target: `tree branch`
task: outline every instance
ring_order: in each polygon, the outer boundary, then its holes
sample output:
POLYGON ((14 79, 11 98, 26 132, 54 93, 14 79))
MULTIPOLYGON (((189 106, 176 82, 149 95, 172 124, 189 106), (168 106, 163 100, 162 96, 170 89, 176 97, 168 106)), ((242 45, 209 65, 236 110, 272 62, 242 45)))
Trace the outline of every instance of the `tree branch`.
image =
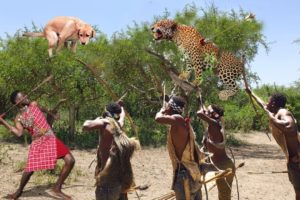
POLYGON ((166 72, 170 77, 175 84, 177 85, 188 94, 192 92, 193 91, 199 91, 199 87, 195 86, 189 82, 181 79, 179 77, 179 73, 176 69, 174 65, 162 55, 159 54, 150 50, 151 49, 145 49, 146 52, 160 59, 163 63, 162 67, 163 67, 166 72))
POLYGON ((145 97, 145 100, 149 103, 154 104, 158 104, 161 102, 157 101, 152 100, 152 99, 148 94, 147 96, 148 92, 145 91, 140 89, 134 85, 132 84, 131 84, 128 86, 134 89, 140 93, 145 97))
MULTIPOLYGON (((113 91, 107 82, 100 77, 101 74, 96 68, 89 65, 83 61, 78 58, 75 58, 75 60, 82 64, 85 67, 94 75, 96 79, 101 85, 105 87, 106 90, 111 97, 114 101, 117 101, 121 98, 118 98, 116 94, 113 91)), ((132 128, 137 138, 138 138, 138 132, 137 127, 134 123, 133 120, 128 112, 124 109, 124 110, 132 128)))

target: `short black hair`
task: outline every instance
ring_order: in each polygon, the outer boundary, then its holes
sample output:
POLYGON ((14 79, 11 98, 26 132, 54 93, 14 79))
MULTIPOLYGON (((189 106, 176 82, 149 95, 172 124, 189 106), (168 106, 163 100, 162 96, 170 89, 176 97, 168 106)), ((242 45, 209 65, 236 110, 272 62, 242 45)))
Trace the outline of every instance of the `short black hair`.
POLYGON ((284 108, 286 104, 287 100, 286 96, 284 94, 280 93, 275 93, 271 95, 271 101, 274 101, 277 107, 281 107, 284 108))
POLYGON ((212 104, 211 106, 214 111, 221 116, 224 116, 224 109, 221 107, 215 104, 212 104))
POLYGON ((107 106, 106 104, 106 110, 112 114, 120 114, 122 112, 121 107, 120 105, 114 102, 112 102, 113 103, 109 103, 107 106))
POLYGON ((16 90, 12 92, 10 96, 10 100, 12 104, 16 104, 16 99, 17 95, 21 92, 18 90, 16 90))

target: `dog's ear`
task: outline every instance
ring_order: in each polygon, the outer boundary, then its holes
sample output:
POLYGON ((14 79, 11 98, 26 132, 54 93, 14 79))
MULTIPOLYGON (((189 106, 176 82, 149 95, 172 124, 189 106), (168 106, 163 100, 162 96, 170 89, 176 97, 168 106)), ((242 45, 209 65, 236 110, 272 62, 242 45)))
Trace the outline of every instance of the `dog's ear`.
POLYGON ((93 38, 97 35, 96 34, 95 30, 92 30, 91 38, 93 38))
POLYGON ((79 31, 82 27, 83 26, 82 23, 76 22, 75 25, 76 30, 78 30, 79 31))

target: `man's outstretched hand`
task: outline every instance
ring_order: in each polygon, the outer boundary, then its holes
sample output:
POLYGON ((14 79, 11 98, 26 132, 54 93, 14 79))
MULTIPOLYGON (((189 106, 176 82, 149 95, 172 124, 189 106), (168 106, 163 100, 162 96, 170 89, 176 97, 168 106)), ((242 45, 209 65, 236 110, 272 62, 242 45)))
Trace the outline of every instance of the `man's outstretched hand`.
POLYGON ((124 102, 122 100, 118 100, 120 101, 117 101, 117 105, 118 104, 122 107, 124 107, 124 102))

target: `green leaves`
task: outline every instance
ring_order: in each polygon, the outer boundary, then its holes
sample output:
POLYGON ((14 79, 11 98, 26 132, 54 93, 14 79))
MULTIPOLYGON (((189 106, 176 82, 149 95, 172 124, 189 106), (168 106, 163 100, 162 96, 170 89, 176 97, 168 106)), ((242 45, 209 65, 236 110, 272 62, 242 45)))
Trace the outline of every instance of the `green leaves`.
MULTIPOLYGON (((101 114, 105 105, 113 99, 104 85, 98 83, 97 79, 85 65, 89 66, 98 71, 100 77, 114 93, 120 96, 127 90, 128 94, 124 100, 127 110, 131 115, 140 131, 140 136, 144 144, 161 144, 165 137, 165 128, 158 126, 154 121, 155 114, 161 106, 160 97, 162 93, 161 83, 165 80, 167 93, 170 94, 174 85, 165 70, 167 66, 161 60, 144 50, 148 49, 164 57, 180 72, 186 67, 183 57, 174 43, 166 41, 159 42, 154 41, 150 28, 156 19, 169 18, 171 14, 167 11, 160 16, 155 16, 152 22, 137 22, 123 31, 117 32, 110 38, 100 31, 96 32, 97 38, 92 40, 88 45, 84 46, 79 45, 75 54, 69 50, 65 49, 50 59, 47 52, 48 44, 45 38, 26 38, 20 37, 22 31, 20 30, 13 36, 0 40, 0 97, 6 100, 0 102, 1 106, 8 107, 8 95, 17 88, 28 93, 46 77, 54 74, 54 80, 42 87, 29 98, 33 100, 37 99, 47 106, 55 105, 61 98, 66 98, 67 102, 62 106, 63 116, 68 116, 67 108, 71 105, 75 105, 77 112, 77 124, 88 118, 93 118, 101 114)), ((224 12, 220 11, 213 5, 206 8, 198 8, 194 5, 187 5, 183 10, 175 14, 175 20, 180 23, 195 26, 199 32, 216 44, 222 49, 231 51, 240 55, 245 55, 247 61, 251 62, 257 53, 258 44, 268 47, 262 32, 262 23, 256 20, 249 22, 243 20, 247 13, 242 10, 238 11, 224 12)), ((253 111, 240 109, 248 103, 246 96, 242 92, 235 97, 226 102, 220 102, 217 96, 219 89, 218 80, 214 75, 213 70, 208 70, 203 74, 202 83, 203 98, 208 102, 222 104, 229 109, 226 113, 229 117, 231 112, 241 113, 228 118, 230 128, 242 128, 234 116, 240 116, 239 120, 249 116, 253 121, 253 111)), ((190 113, 194 116, 197 108, 193 94, 190 100, 190 113)), ((67 117, 63 117, 60 129, 68 129, 67 117)), ((210 55, 206 55, 207 62, 215 65, 216 59, 210 55)), ((32 28, 25 27, 25 31, 42 31, 33 24, 32 28)), ((199 136, 203 126, 195 125, 199 136)), ((253 76, 252 81, 258 77, 253 76)), ((126 126, 129 132, 132 131, 126 126)))

